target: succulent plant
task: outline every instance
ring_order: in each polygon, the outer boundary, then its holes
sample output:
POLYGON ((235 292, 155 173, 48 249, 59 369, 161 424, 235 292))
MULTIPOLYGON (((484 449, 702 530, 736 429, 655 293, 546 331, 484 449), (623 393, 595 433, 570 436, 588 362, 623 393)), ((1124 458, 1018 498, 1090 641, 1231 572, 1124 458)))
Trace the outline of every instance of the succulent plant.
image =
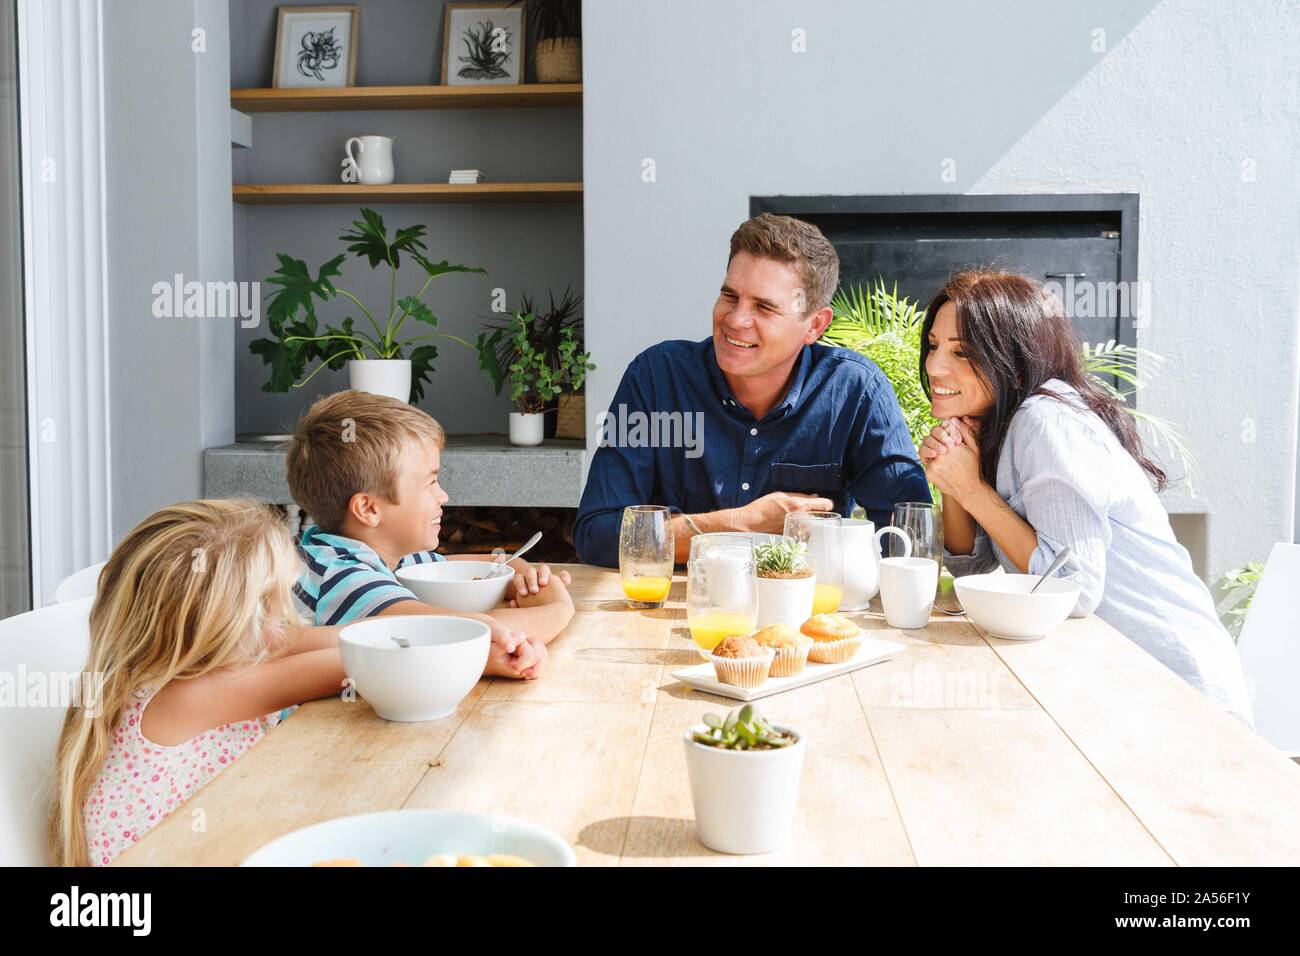
POLYGON ((788 537, 783 537, 775 541, 761 544, 755 546, 756 570, 758 575, 764 577, 805 577, 812 572, 807 555, 807 544, 788 537))
POLYGON ((708 731, 695 731, 693 737, 696 742, 721 749, 742 750, 761 750, 778 749, 796 743, 796 736, 776 729, 751 705, 747 704, 737 712, 732 710, 725 719, 713 713, 707 713, 702 717, 708 731))

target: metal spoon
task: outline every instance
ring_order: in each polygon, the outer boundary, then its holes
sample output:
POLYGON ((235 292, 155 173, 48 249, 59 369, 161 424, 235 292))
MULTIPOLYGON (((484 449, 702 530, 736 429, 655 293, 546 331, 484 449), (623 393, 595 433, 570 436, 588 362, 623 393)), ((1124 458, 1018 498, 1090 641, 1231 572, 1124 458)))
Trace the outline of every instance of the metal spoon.
POLYGON ((1029 593, 1035 593, 1044 580, 1053 575, 1065 562, 1071 556, 1071 550, 1067 545, 1061 551, 1056 558, 1039 579, 1029 593))
POLYGON ((390 639, 396 643, 400 648, 410 648, 409 640, 403 637, 395 636, 390 636, 390 639))
POLYGON ((538 531, 522 546, 512 555, 504 561, 499 564, 482 579, 486 580, 498 576, 502 568, 507 568, 510 561, 523 555, 538 543, 542 537, 542 532, 538 531))

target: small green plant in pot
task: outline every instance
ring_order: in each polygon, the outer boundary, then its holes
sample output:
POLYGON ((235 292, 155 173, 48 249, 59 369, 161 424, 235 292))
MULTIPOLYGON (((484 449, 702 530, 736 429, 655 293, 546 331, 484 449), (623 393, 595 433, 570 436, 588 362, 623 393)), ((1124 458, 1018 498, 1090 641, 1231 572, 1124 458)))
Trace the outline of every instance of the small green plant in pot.
POLYGON ((515 310, 508 327, 498 327, 478 335, 477 344, 481 366, 492 382, 498 395, 508 379, 510 387, 510 397, 517 410, 510 415, 510 439, 514 445, 539 445, 544 435, 543 417, 563 391, 581 389, 588 371, 596 367, 590 363, 590 353, 582 351, 572 327, 560 328, 553 352, 536 340, 536 317, 533 313, 515 310))
POLYGON ((756 626, 760 628, 775 624, 782 624, 797 630, 811 615, 815 596, 816 579, 808 558, 808 548, 805 543, 786 537, 782 537, 755 546, 758 610, 756 626))
POLYGON ((399 227, 390 239, 382 218, 372 210, 362 208, 362 218, 339 236, 348 251, 324 263, 314 277, 305 262, 277 252, 280 268, 265 282, 279 288, 271 295, 266 312, 270 337, 253 340, 249 349, 271 368, 264 392, 285 392, 305 385, 324 368, 339 370, 348 366, 351 387, 409 401, 422 399, 438 353, 430 339, 445 338, 471 349, 476 346, 456 336, 436 331, 438 320, 424 300, 433 279, 451 273, 485 273, 485 269, 429 260, 425 253, 424 226, 399 227), (390 271, 388 304, 373 311, 353 293, 335 284, 348 254, 367 261, 373 270, 384 264, 390 271), (398 297, 397 279, 403 257, 417 265, 424 280, 417 293, 398 297), (346 315, 336 324, 324 323, 317 313, 317 299, 321 304, 342 301, 359 310, 369 328, 354 315, 346 315), (418 322, 422 334, 402 335, 409 318, 418 322))

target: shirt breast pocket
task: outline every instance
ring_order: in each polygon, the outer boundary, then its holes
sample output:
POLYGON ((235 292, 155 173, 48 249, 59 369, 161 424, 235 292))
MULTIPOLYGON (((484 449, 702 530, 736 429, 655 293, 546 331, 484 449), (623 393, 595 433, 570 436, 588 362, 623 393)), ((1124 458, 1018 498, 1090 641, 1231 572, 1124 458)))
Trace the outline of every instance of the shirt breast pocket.
POLYGON ((768 492, 792 492, 817 495, 834 499, 838 499, 843 483, 839 463, 829 463, 808 465, 782 462, 774 462, 769 469, 768 492))

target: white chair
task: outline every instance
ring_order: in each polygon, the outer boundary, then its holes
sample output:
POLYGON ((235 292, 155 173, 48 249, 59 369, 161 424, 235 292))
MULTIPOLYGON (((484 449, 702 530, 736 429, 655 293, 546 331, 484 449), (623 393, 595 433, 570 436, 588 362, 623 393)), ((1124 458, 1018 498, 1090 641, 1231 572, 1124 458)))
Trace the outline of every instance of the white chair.
POLYGON ((76 572, 64 579, 58 586, 54 595, 54 603, 62 603, 96 595, 98 578, 106 562, 101 562, 76 572))
POLYGON ((1290 756, 1300 755, 1300 626, 1294 598, 1300 588, 1300 544, 1278 543, 1273 546, 1238 639, 1238 649, 1248 684, 1253 684, 1255 728, 1258 734, 1290 756))
POLYGON ((93 599, 84 599, 55 605, 0 620, 0 679, 12 680, 15 699, 0 707, 0 866, 48 865, 46 822, 52 794, 51 783, 55 748, 67 708, 67 699, 59 699, 66 684, 64 677, 82 671, 89 651, 89 614, 93 599), (43 707, 31 689, 33 675, 48 688, 43 707))

